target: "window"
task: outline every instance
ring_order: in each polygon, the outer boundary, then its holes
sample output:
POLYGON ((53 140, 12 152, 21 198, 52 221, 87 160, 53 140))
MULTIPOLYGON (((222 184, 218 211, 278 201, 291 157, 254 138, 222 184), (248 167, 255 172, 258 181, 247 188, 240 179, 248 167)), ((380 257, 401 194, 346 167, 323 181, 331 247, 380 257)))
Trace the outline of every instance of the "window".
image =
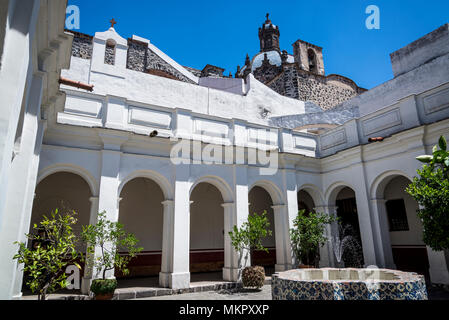
POLYGON ((386 202, 386 207, 388 218, 390 231, 408 231, 409 229, 406 212, 405 203, 403 199, 397 199, 395 200, 390 200, 386 202))
POLYGON ((115 65, 115 60, 116 46, 115 41, 111 40, 108 40, 106 43, 104 64, 105 62, 105 64, 114 65, 115 65))

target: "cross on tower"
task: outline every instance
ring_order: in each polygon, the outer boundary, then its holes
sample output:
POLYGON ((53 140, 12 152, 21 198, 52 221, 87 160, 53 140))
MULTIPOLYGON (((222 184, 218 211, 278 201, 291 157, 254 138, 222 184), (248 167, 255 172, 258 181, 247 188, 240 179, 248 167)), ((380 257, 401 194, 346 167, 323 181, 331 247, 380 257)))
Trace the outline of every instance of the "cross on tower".
POLYGON ((269 13, 267 13, 266 16, 267 20, 269 20, 269 13))
POLYGON ((111 25, 111 28, 114 28, 114 25, 118 23, 114 20, 114 19, 113 17, 110 21, 111 25))

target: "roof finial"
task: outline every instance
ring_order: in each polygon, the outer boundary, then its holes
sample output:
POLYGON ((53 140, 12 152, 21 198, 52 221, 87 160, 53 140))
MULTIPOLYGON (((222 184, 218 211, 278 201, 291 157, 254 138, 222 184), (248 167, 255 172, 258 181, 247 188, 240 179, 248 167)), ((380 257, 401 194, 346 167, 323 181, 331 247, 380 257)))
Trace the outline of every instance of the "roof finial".
POLYGON ((114 25, 117 24, 117 23, 113 17, 109 22, 111 23, 111 28, 114 28, 114 25))
POLYGON ((271 22, 269 18, 269 15, 271 14, 267 13, 266 16, 266 22, 271 22))

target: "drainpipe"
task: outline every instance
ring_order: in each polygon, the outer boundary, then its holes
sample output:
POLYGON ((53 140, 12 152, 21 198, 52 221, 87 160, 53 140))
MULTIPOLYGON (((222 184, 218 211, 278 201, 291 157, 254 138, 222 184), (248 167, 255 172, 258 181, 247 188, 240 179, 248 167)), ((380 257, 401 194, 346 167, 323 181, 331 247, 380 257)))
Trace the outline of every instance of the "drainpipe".
POLYGON ((83 83, 79 81, 77 81, 71 80, 60 76, 59 83, 62 84, 78 88, 86 90, 92 92, 94 87, 94 85, 91 85, 83 83))

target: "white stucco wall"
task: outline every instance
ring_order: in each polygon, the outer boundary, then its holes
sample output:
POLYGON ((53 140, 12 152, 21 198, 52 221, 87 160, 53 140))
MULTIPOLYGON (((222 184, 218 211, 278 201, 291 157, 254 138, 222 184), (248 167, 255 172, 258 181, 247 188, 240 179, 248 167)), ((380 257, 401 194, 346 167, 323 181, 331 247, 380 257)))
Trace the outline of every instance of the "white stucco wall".
POLYGON ((269 229, 272 233, 272 235, 262 239, 262 245, 268 248, 274 248, 276 243, 275 240, 276 235, 275 232, 275 228, 274 213, 272 208, 273 202, 271 198, 269 193, 264 189, 257 186, 250 190, 248 197, 249 201, 249 213, 261 215, 265 210, 267 213, 267 217, 270 224, 269 229))
MULTIPOLYGON (((74 234, 80 238, 82 226, 88 226, 90 217, 91 203, 89 199, 92 195, 89 187, 85 180, 76 174, 64 172, 59 172, 49 176, 44 179, 37 185, 35 193, 36 194, 33 205, 33 209, 29 232, 36 235, 36 231, 33 227, 34 224, 40 225, 44 215, 50 218, 50 214, 57 209, 61 215, 73 210, 76 214, 77 223, 73 228, 74 234)), ((85 251, 85 245, 79 240, 77 247, 81 251, 85 251)))
POLYGON ((398 231, 390 232, 390 237, 391 245, 408 245, 415 246, 419 245, 423 246, 425 245, 422 239, 422 223, 417 215, 418 205, 414 199, 409 194, 405 192, 406 187, 411 183, 406 177, 397 177, 390 182, 385 189, 385 200, 405 199, 404 200, 407 216, 409 231, 398 231))
POLYGON ((164 201, 164 196, 160 187, 152 180, 144 178, 136 178, 127 183, 122 190, 120 196, 122 199, 119 206, 119 222, 123 224, 125 231, 134 234, 139 241, 138 246, 143 248, 143 251, 162 251, 163 210, 162 201, 164 201))
POLYGON ((190 206, 190 249, 224 249, 224 211, 221 205, 224 201, 218 189, 209 183, 200 183, 193 190, 190 198, 192 202, 190 206))

